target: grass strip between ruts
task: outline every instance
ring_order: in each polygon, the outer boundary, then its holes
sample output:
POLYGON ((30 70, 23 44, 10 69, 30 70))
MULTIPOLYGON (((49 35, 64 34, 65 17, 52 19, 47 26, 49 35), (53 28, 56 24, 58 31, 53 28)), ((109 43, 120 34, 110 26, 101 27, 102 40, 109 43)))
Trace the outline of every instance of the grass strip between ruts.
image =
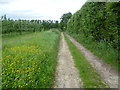
POLYGON ((83 88, 108 88, 109 87, 105 82, 95 70, 89 63, 84 56, 77 48, 67 37, 68 36, 64 35, 65 37, 65 41, 66 39, 69 48, 74 60, 76 66, 79 71, 79 73, 83 83, 83 88))

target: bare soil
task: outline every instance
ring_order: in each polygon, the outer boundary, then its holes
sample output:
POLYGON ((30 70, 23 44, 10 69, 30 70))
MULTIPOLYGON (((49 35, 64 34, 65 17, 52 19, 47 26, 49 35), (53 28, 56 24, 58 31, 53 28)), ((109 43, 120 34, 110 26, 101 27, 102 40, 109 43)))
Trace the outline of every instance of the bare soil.
POLYGON ((93 66, 96 70, 106 82, 110 87, 111 88, 118 88, 118 74, 117 70, 115 70, 109 65, 104 62, 104 61, 97 57, 95 55, 85 48, 83 46, 70 36, 66 34, 67 36, 73 43, 84 55, 89 62, 92 66, 92 68, 93 66))
POLYGON ((82 83, 81 80, 79 76, 79 72, 75 66, 74 63, 73 59, 70 52, 68 48, 68 46, 64 38, 64 36, 62 32, 61 34, 61 38, 59 51, 58 60, 58 64, 56 69, 55 82, 54 88, 78 88, 82 87, 82 83))

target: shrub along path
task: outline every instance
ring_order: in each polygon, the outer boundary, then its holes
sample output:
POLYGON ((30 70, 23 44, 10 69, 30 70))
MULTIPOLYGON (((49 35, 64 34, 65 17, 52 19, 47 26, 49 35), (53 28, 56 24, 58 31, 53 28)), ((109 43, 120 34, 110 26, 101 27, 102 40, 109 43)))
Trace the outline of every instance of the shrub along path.
MULTIPOLYGON (((77 41, 67 34, 66 35, 72 42, 84 55, 88 61, 92 66, 92 67, 96 69, 96 70, 106 82, 110 87, 111 88, 118 88, 118 72, 111 68, 112 67, 108 65, 103 62, 104 61, 100 59, 94 55, 88 50, 85 48, 79 43, 77 41)), ((66 65, 68 65, 67 63, 66 65)))
POLYGON ((78 88, 82 87, 82 83, 80 77, 79 78, 79 73, 77 69, 74 64, 74 62, 70 52, 68 48, 68 46, 64 38, 64 36, 62 32, 61 34, 60 49, 59 48, 58 63, 56 71, 55 82, 55 83, 54 87, 57 88, 78 88))

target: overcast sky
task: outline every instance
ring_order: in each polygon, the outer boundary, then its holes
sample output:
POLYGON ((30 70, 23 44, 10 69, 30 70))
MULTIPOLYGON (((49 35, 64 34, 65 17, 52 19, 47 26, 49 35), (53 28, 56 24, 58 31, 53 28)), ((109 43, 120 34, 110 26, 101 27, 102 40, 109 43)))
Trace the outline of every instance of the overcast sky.
POLYGON ((13 19, 40 19, 43 20, 41 19, 49 20, 47 19, 54 20, 59 20, 61 16, 65 13, 69 12, 74 13, 82 7, 82 5, 88 0, 0 0, 0 16, 4 15, 4 14, 8 15, 6 16, 13 19))

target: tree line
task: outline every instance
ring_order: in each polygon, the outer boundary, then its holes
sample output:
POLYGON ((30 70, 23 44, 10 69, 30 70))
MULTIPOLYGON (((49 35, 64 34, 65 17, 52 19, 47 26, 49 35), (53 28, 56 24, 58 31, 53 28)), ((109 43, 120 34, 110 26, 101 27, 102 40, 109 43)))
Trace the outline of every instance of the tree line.
POLYGON ((24 32, 34 32, 38 31, 47 30, 51 28, 59 28, 59 22, 54 20, 24 20, 18 19, 20 20, 14 20, 6 17, 6 15, 5 15, 1 17, 2 23, 2 34, 7 34, 15 32, 21 34, 24 32))
POLYGON ((120 50, 118 41, 119 37, 118 32, 120 28, 119 27, 119 21, 117 20, 120 20, 119 9, 120 11, 120 2, 86 2, 81 9, 76 12, 69 20, 67 23, 67 32, 69 32, 71 34, 76 34, 79 36, 77 37, 82 36, 87 39, 90 39, 97 42, 105 42, 109 45, 115 48, 120 50))

